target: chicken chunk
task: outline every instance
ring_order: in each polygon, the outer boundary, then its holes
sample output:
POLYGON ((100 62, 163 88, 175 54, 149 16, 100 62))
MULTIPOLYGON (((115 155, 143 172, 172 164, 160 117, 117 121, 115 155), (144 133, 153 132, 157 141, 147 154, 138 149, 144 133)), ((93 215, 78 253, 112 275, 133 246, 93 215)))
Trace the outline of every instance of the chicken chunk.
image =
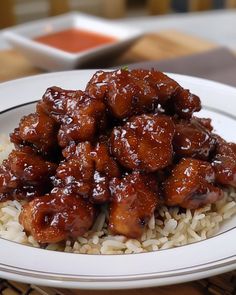
POLYGON ((20 122, 19 125, 10 136, 12 142, 17 146, 29 145, 34 148, 35 151, 45 156, 51 156, 56 153, 58 149, 57 138, 58 126, 56 122, 51 118, 41 111, 40 113, 33 113, 23 117, 20 122))
POLYGON ((126 118, 130 116, 136 112, 135 108, 136 108, 143 91, 146 91, 146 105, 143 107, 147 109, 152 107, 152 105, 155 99, 155 94, 150 87, 145 86, 144 90, 141 89, 145 82, 140 80, 136 81, 129 71, 125 70, 118 70, 113 72, 107 73, 101 71, 95 74, 88 84, 86 89, 89 94, 92 95, 99 93, 100 95, 104 94, 104 100, 105 100, 110 112, 117 118, 126 118))
POLYGON ((92 182, 94 171, 94 164, 91 156, 92 148, 91 144, 88 141, 83 143, 79 143, 77 146, 73 145, 70 148, 70 150, 67 149, 66 153, 70 153, 74 148, 74 154, 69 156, 68 161, 62 161, 58 167, 56 175, 62 181, 63 185, 71 187, 74 193, 78 194, 86 198, 91 194, 92 186, 92 182))
POLYGON ((109 178, 105 175, 95 170, 92 181, 92 190, 90 198, 91 203, 97 204, 101 204, 109 202, 111 198, 109 187, 109 178))
POLYGON ((105 108, 105 104, 99 100, 93 99, 82 93, 80 97, 73 101, 73 105, 67 105, 67 114, 62 123, 59 130, 58 135, 58 141, 60 146, 65 147, 72 142, 76 143, 89 140, 93 141, 96 134, 101 130, 105 128, 106 120, 105 108))
POLYGON ((47 114, 59 123, 61 123, 66 114, 68 105, 73 105, 73 102, 76 101, 78 96, 80 97, 82 91, 69 90, 65 90, 59 87, 54 86, 47 89, 42 98, 37 105, 37 112, 44 112, 47 114))
POLYGON ((43 193, 49 192, 52 186, 51 180, 51 176, 55 175, 57 165, 53 163, 44 160, 41 156, 34 154, 32 149, 29 147, 24 147, 18 150, 13 150, 9 155, 8 159, 4 161, 0 169, 0 199, 5 199, 8 195, 12 200, 12 198, 19 199, 26 199, 30 198, 35 197, 43 193))
POLYGON ((59 190, 54 192, 54 194, 47 195, 37 198, 26 204, 24 206, 19 218, 20 222, 23 226, 26 232, 32 235, 37 242, 42 243, 56 243, 71 238, 76 238, 87 232, 93 224, 95 215, 95 210, 92 204, 85 200, 73 194, 68 194, 67 190, 59 190))
POLYGON ((204 161, 188 158, 183 158, 173 169, 171 175, 164 183, 163 188, 164 189, 165 201, 168 206, 174 206, 178 205, 183 208, 196 209, 204 205, 215 202, 223 197, 223 191, 219 188, 214 185, 215 178, 215 174, 213 169, 209 163, 204 161))
POLYGON ((104 174, 110 178, 117 177, 121 176, 120 175, 120 169, 118 165, 111 155, 108 148, 108 143, 103 141, 101 141, 96 144, 95 149, 92 155, 95 162, 95 167, 97 171, 104 174))
POLYGON ((175 126, 176 131, 174 136, 173 143, 174 150, 178 157, 191 157, 204 160, 208 160, 211 152, 215 149, 215 140, 211 133, 203 126, 200 122, 193 118, 191 121, 183 121, 178 122, 175 126))
POLYGON ((219 136, 215 136, 217 141, 216 148, 216 153, 213 159, 212 164, 213 167, 216 174, 216 180, 219 184, 226 185, 232 185, 230 186, 236 187, 236 144, 234 143, 229 143, 224 140, 219 136))
POLYGON ((112 201, 110 207, 109 228, 113 233, 118 234, 124 235, 130 238, 140 238, 148 222, 155 210, 159 202, 158 196, 157 192, 152 191, 148 185, 147 177, 143 177, 140 173, 136 172, 128 175, 121 179, 115 178, 111 181, 110 185, 110 189, 112 194, 112 201))
POLYGON ((32 148, 25 147, 19 150, 14 150, 9 154, 8 161, 8 166, 11 172, 18 178, 33 185, 39 185, 46 182, 51 175, 54 175, 57 165, 53 163, 46 161, 41 157, 32 153, 32 148))
POLYGON ((106 108, 104 102, 97 98, 92 98, 84 92, 80 90, 76 91, 69 90, 69 91, 56 87, 52 87, 47 89, 46 93, 44 94, 41 102, 37 106, 38 111, 42 110, 55 120, 60 124, 58 135, 58 142, 60 146, 64 148, 72 142, 76 143, 89 140, 94 140, 94 137, 99 130, 103 130, 106 125, 106 108))
POLYGON ((10 171, 6 160, 5 160, 0 167, 0 201, 5 201, 7 198, 12 198, 12 196, 10 197, 10 196, 20 185, 20 180, 10 171))
POLYGON ((174 112, 181 118, 186 119, 190 119, 195 111, 196 112, 197 112, 201 110, 201 103, 200 99, 197 95, 190 93, 190 91, 186 89, 180 88, 179 87, 175 94, 171 99, 171 103, 169 104, 173 105, 174 112))
POLYGON ((174 125, 170 117, 159 115, 142 115, 133 118, 122 127, 115 127, 111 135, 111 151, 121 165, 129 169, 136 169, 148 172, 152 172, 165 167, 171 163, 173 151, 172 146, 172 141, 174 134, 174 125))
POLYGON ((69 187, 73 192, 85 198, 89 198, 92 203, 104 203, 110 200, 109 181, 112 177, 119 177, 120 175, 119 167, 109 153, 108 147, 105 142, 98 142, 94 149, 88 141, 77 145, 72 145, 66 148, 63 152, 63 155, 68 159, 60 164, 57 170, 57 177, 62 181, 62 185, 69 187))

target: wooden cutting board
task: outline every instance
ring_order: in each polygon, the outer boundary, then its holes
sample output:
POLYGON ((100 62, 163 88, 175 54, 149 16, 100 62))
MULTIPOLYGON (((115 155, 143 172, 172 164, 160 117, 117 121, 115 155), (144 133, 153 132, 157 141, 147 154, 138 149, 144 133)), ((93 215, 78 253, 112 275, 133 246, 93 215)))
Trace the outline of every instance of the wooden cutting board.
MULTIPOLYGON (((115 295, 169 295, 173 294, 178 295, 203 295, 201 294, 231 295, 236 294, 236 271, 219 276, 193 282, 170 286, 145 289, 141 289, 112 291, 94 291, 72 290, 59 289, 30 285, 3 280, 0 280, 0 294, 7 295, 15 295, 19 294, 26 295, 37 295, 41 294, 46 295, 91 295, 96 293, 96 295, 106 295, 110 294, 115 295)), ((118 59, 112 60, 110 66, 115 66, 135 62, 153 60, 161 60, 179 57, 207 51, 216 48, 217 46, 208 41, 184 34, 173 30, 159 32, 158 34, 147 34, 138 41, 118 59)), ((19 53, 14 50, 9 50, 5 51, 0 51, 0 82, 31 75, 43 73, 43 71, 32 66, 29 61, 19 53)))

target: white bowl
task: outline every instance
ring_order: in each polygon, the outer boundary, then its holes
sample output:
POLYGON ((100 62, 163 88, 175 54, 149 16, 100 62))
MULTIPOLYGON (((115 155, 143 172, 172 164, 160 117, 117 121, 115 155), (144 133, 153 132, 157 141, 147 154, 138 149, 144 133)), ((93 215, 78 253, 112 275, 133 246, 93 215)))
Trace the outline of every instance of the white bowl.
POLYGON ((5 31, 3 35, 9 43, 23 54, 37 67, 50 71, 58 71, 78 68, 90 64, 91 66, 93 62, 97 64, 97 61, 104 57, 107 59, 120 53, 121 53, 143 34, 141 31, 136 29, 115 24, 111 21, 84 14, 74 12, 59 16, 53 17, 38 21, 31 22, 26 24, 13 27, 5 31), (35 41, 32 39, 46 34, 64 30, 69 28, 78 28, 108 35, 118 40, 113 43, 100 46, 77 53, 70 53, 35 41))

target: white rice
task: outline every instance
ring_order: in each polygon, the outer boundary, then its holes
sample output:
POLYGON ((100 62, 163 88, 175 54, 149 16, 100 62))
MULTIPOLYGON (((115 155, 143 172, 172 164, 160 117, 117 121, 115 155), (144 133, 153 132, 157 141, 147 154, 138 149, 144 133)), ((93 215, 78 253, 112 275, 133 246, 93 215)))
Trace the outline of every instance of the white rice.
MULTIPOLYGON (((49 244, 45 249, 76 253, 87 254, 110 254, 139 253, 160 250, 188 244, 206 239, 216 234, 220 229, 221 224, 232 217, 236 212, 236 191, 232 188, 225 190, 223 199, 214 204, 206 206, 197 210, 191 210, 187 209, 185 213, 181 213, 177 207, 169 208, 162 206, 151 218, 145 231, 140 240, 129 239, 121 235, 111 235, 107 228, 107 211, 104 209, 98 216, 91 230, 82 237, 78 237, 75 242, 67 241, 65 243, 49 244)), ((19 215, 21 211, 21 203, 15 200, 0 203, 0 237, 27 245, 39 247, 39 245, 32 236, 27 236, 18 220, 19 215)), ((0 138, 0 140, 4 143, 0 145, 0 158, 6 158, 12 146, 7 143, 7 139, 0 138)))

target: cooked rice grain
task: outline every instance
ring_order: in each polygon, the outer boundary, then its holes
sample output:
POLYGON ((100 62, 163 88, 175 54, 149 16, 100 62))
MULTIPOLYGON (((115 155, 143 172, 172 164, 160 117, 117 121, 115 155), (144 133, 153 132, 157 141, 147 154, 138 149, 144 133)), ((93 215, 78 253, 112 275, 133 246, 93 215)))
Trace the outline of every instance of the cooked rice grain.
MULTIPOLYGON (((151 251, 155 251, 161 249, 166 249, 191 243, 203 240, 215 234, 219 229, 221 223, 230 218, 236 213, 236 192, 231 188, 225 192, 224 199, 212 205, 208 205, 203 208, 193 211, 187 209, 185 213, 178 213, 178 208, 172 208, 162 207, 156 213, 156 217, 152 216, 147 228, 140 240, 130 239, 120 235, 112 235, 108 233, 106 219, 107 212, 100 213, 96 220, 92 230, 87 233, 82 237, 79 237, 75 242, 67 241, 66 243, 50 244, 45 248, 49 250, 63 251, 72 253, 93 254, 120 254, 139 253, 151 251), (160 220, 159 217, 163 215, 164 221, 160 220)), ((39 244, 34 240, 32 236, 27 237, 21 225, 19 224, 18 219, 21 209, 21 204, 16 201, 8 201, 0 204, 0 237, 17 242, 39 248, 39 244)))

